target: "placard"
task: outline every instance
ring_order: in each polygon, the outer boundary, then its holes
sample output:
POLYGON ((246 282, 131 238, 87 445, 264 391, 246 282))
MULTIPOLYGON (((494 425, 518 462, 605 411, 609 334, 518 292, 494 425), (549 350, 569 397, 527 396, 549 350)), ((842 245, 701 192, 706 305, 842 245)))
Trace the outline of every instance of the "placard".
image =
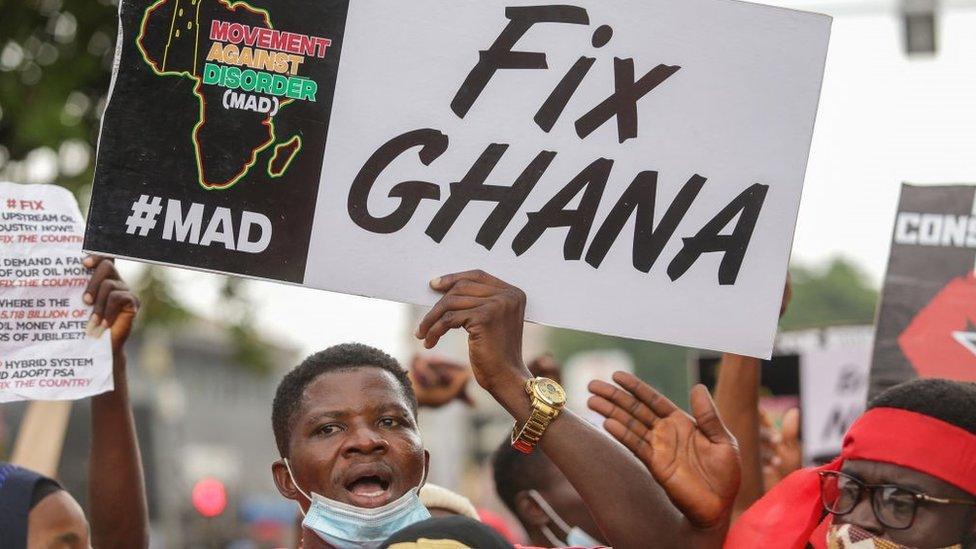
POLYGON ((66 188, 50 185, 22 185, 0 182, 0 287, 0 402, 23 400, 74 400, 112 390, 113 386, 110 335, 106 332, 94 337, 86 333, 93 308, 81 299, 92 273, 82 265, 83 220, 74 197, 66 188))
POLYGON ((976 187, 967 185, 919 186, 904 184, 902 188, 893 234, 890 256, 881 302, 871 370, 871 396, 891 386, 918 377, 933 377, 976 382, 976 279, 973 274, 976 263, 976 187))
POLYGON ((551 6, 520 0, 317 1, 158 0, 152 3, 122 0, 119 60, 101 134, 86 249, 102 253, 294 283, 343 292, 427 305, 438 299, 425 282, 443 273, 480 268, 519 286, 530 295, 527 318, 551 325, 762 356, 769 356, 818 103, 830 25, 826 16, 727 0, 589 0, 551 6))

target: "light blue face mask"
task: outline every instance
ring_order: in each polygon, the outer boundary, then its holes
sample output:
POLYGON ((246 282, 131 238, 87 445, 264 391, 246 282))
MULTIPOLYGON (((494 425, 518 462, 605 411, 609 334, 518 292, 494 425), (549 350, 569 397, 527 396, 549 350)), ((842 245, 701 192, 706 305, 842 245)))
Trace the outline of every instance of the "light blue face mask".
POLYGON ((303 527, 313 532, 328 544, 337 549, 376 549, 389 537, 403 528, 431 517, 429 512, 419 499, 419 491, 425 480, 396 500, 378 508, 361 508, 345 503, 329 499, 313 492, 310 496, 299 487, 292 474, 288 460, 284 459, 285 464, 292 482, 303 496, 311 502, 309 509, 304 513, 303 527))
POLYGON ((575 547, 601 547, 606 545, 591 536, 578 526, 569 526, 562 518, 536 490, 529 490, 529 495, 536 502, 551 521, 560 529, 565 533, 565 540, 559 539, 548 526, 544 526, 540 529, 544 535, 553 547, 560 547, 564 546, 575 547))

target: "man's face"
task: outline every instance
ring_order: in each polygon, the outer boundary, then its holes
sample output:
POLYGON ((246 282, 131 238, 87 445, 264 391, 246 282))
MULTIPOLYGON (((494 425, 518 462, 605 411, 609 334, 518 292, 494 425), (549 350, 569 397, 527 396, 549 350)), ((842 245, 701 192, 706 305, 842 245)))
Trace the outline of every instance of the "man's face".
MULTIPOLYGON (((315 492, 327 498, 365 508, 380 507, 398 498, 421 483, 428 458, 421 442, 417 426, 400 384, 392 374, 376 367, 359 367, 354 369, 322 374, 305 388, 301 405, 293 421, 289 445, 289 461, 295 481, 307 493, 315 492)), ((273 467, 275 479, 282 494, 298 501, 305 508, 309 502, 295 490, 287 477, 283 462, 279 461, 273 467)))
MULTIPOLYGON (((972 506, 919 503, 912 526, 901 530, 887 528, 878 521, 873 512, 870 499, 865 493, 852 511, 846 515, 834 517, 835 524, 850 523, 877 535, 903 545, 922 548, 934 548, 950 546, 971 539, 976 525, 976 510, 972 506)), ((914 470, 887 463, 864 460, 845 461, 843 472, 853 476, 868 484, 893 484, 921 492, 932 496, 972 501, 976 498, 957 487, 936 478, 914 470)))

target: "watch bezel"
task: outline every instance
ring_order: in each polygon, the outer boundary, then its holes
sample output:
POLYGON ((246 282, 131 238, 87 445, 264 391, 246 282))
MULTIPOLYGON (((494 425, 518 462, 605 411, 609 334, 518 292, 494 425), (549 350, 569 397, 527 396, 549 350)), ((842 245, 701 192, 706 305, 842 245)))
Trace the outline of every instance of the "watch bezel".
POLYGON ((532 380, 533 384, 533 388, 532 392, 534 396, 546 404, 558 409, 565 405, 566 401, 566 392, 556 381, 546 378, 539 377, 532 380), (547 396, 542 389, 542 386, 548 384, 556 389, 560 398, 555 400, 547 396))

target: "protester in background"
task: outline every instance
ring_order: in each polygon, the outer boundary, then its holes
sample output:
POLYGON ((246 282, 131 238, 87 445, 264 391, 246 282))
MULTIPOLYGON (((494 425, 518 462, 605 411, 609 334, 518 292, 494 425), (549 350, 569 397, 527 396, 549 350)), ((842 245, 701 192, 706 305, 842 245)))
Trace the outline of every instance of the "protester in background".
POLYGON ((148 546, 148 517, 141 460, 128 393, 124 345, 130 333, 139 302, 119 275, 112 261, 98 256, 89 256, 82 261, 93 273, 84 293, 84 301, 94 307, 88 330, 100 333, 110 329, 113 363, 114 390, 94 397, 91 404, 92 430, 88 480, 89 490, 88 501, 91 530, 77 501, 53 480, 10 464, 0 464, 0 548, 17 549, 25 547, 86 547, 130 549, 148 546))
POLYGON ((904 383, 881 393, 868 404, 868 410, 852 425, 844 439, 841 457, 826 466, 800 470, 785 479, 743 515, 730 532, 728 547, 802 547, 808 542, 815 547, 866 547, 976 548, 976 384, 934 379, 921 379, 904 383))
POLYGON ((513 449, 507 438, 494 453, 492 464, 495 488, 500 499, 523 526, 531 544, 540 547, 561 547, 568 546, 589 547, 606 545, 598 528, 585 503, 569 481, 543 453, 535 452, 527 456, 513 449))
MULTIPOLYGON (((761 410, 760 419, 760 433, 761 457, 764 493, 769 491, 788 475, 802 467, 803 461, 803 455, 801 443, 799 438, 800 430, 800 409, 791 407, 783 416, 779 428, 775 425, 766 412, 761 410)), ((743 450, 740 442, 740 455, 743 450)))
MULTIPOLYGON (((715 390, 715 402, 720 415, 738 443, 741 462, 741 482, 732 513, 733 521, 766 492, 765 477, 768 473, 771 482, 784 458, 789 459, 786 446, 778 446, 777 435, 769 429, 763 429, 759 399, 762 360, 755 358, 726 353, 720 359, 715 390), (777 450, 783 451, 784 455, 777 455, 777 450)), ((788 277, 784 288, 780 311, 780 318, 785 314, 792 296, 792 287, 788 277)))
MULTIPOLYGON (((809 544, 816 548, 976 548, 976 384, 934 379, 909 381, 883 392, 868 405, 868 410, 852 425, 844 439, 841 457, 824 467, 799 470, 782 481, 740 517, 730 530, 724 547, 733 549, 762 547, 803 548, 809 544)), ((601 382, 591 382, 591 407, 606 416, 609 432, 640 456, 652 474, 663 483, 675 505, 691 516, 697 516, 710 500, 715 508, 733 506, 728 491, 718 489, 726 479, 738 476, 736 461, 724 458, 720 446, 728 443, 716 427, 717 416, 695 412, 697 423, 686 416, 678 422, 695 433, 695 441, 689 444, 669 420, 684 415, 679 411, 667 412, 671 405, 648 385, 620 371, 613 377, 623 390, 601 382), (671 440, 695 457, 696 467, 682 467, 681 453, 674 454, 671 440), (679 492, 676 485, 665 484, 669 478, 681 478, 686 489, 679 492)), ((706 395, 702 395, 692 399, 692 410, 701 410, 706 395)))
POLYGON ((9 464, 0 464, 0 547, 12 549, 23 549, 29 547, 51 547, 84 548, 90 547, 88 524, 83 511, 75 499, 54 480, 26 469, 9 464))
MULTIPOLYGON (((430 517, 415 493, 425 478, 429 457, 422 445, 416 423, 416 397, 404 371, 386 353, 360 345, 346 344, 313 355, 283 378, 273 403, 272 421, 281 458, 272 465, 273 478, 282 496, 297 502, 305 516, 303 547, 358 547, 379 542, 402 528, 430 517)), ((564 409, 547 427, 536 442, 582 496, 607 539, 618 549, 642 548, 653 542, 669 547, 698 542, 700 536, 715 537, 716 531, 701 531, 668 508, 664 493, 633 456, 572 412, 564 409)), ((520 358, 526 296, 518 289, 478 270, 441 277, 430 282, 432 288, 445 294, 421 322, 416 334, 430 349, 450 329, 462 327, 468 332, 469 359, 474 377, 523 427, 535 408, 525 388, 540 381, 532 377, 520 358)))

